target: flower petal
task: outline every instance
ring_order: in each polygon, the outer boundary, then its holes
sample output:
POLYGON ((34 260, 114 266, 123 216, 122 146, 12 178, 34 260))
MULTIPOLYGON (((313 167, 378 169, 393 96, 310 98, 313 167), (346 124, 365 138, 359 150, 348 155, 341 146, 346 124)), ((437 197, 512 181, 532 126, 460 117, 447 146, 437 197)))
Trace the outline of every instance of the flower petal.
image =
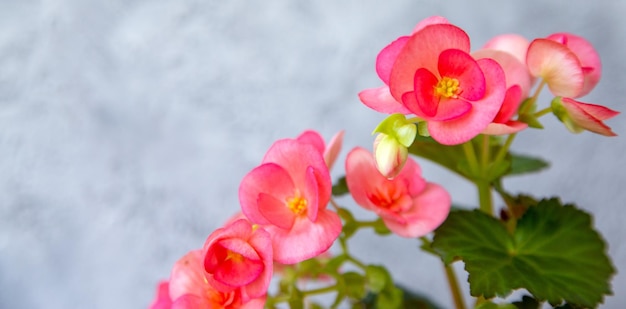
POLYGON ((579 98, 587 94, 596 86, 600 79, 602 71, 602 67, 600 58, 594 47, 585 38, 569 33, 556 33, 547 37, 547 39, 556 41, 568 47, 577 57, 583 69, 584 81, 584 85, 582 90, 578 95, 579 98))
POLYGON ((362 103, 374 110, 381 113, 392 114, 396 113, 407 114, 412 113, 408 109, 393 97, 392 97, 388 86, 387 85, 377 88, 368 89, 361 91, 358 95, 362 103))
POLYGON ((517 85, 521 88, 521 97, 525 98, 528 97, 530 89, 533 83, 533 79, 525 63, 525 59, 522 63, 515 57, 513 55, 506 52, 493 49, 482 49, 471 54, 476 59, 491 58, 500 64, 505 74, 507 88, 517 85))
POLYGON ((365 149, 360 147, 355 147, 347 156, 345 164, 346 178, 347 185, 352 196, 356 203, 367 209, 374 210, 378 205, 374 205, 369 198, 369 193, 374 191, 386 181, 386 179, 378 170, 374 159, 371 153, 365 149))
POLYGON ((263 193, 271 196, 280 201, 285 201, 289 198, 293 197, 295 190, 295 185, 290 175, 284 168, 274 163, 266 163, 257 167, 244 176, 240 185, 239 192, 239 198, 242 211, 251 222, 262 225, 271 224, 264 215, 260 212, 258 203, 260 194, 263 193))
POLYGON ((445 17, 439 16, 431 16, 424 19, 417 24, 414 28, 411 34, 413 34, 421 30, 427 26, 435 24, 449 24, 449 22, 445 17))
POLYGON ((520 35, 516 34, 502 34, 504 35, 499 35, 489 40, 483 47, 483 49, 489 49, 501 51, 508 53, 514 56, 518 61, 522 63, 526 63, 526 56, 529 44, 529 41, 524 37, 520 35))
POLYGON ((433 73, 425 69, 420 68, 415 72, 414 81, 414 92, 407 92, 403 97, 403 104, 410 110, 418 116, 429 118, 436 115, 440 99, 438 95, 435 94, 435 88, 439 80, 433 73), (412 94, 414 95, 407 97, 407 94, 412 94))
POLYGON ((413 90, 415 72, 420 68, 424 68, 432 72, 437 72, 437 64, 440 52, 449 49, 458 49, 462 51, 469 52, 470 45, 468 36, 462 29, 450 24, 433 24, 425 27, 412 35, 398 56, 393 66, 389 83, 391 94, 397 101, 401 101, 403 94, 413 90))
POLYGON ((483 97, 485 92, 485 78, 481 69, 473 58, 467 53, 463 51, 455 49, 450 49, 442 52, 439 56, 438 67, 438 71, 441 77, 447 77, 457 79, 462 90, 459 96, 470 101, 476 101, 483 97))
POLYGON ((296 215, 287 205, 285 200, 279 200, 271 195, 264 193, 260 193, 257 200, 258 209, 261 214, 270 224, 277 226, 283 229, 290 229, 293 225, 296 215))
POLYGON ((451 207, 451 198, 447 191, 442 187, 436 184, 428 183, 425 189, 414 199, 414 206, 411 210, 401 214, 406 221, 404 224, 400 222, 383 218, 384 222, 389 229, 400 236, 410 238, 421 237, 431 232, 439 226, 446 219, 451 207))
POLYGON ((504 73, 500 66, 493 59, 481 59, 477 61, 484 74, 487 86, 485 96, 480 100, 472 102, 472 108, 469 112, 462 116, 448 121, 428 121, 428 129, 431 136, 441 144, 450 145, 454 145, 463 143, 473 138, 486 128, 492 121, 500 109, 506 93, 504 73))
POLYGON ((397 39, 384 48, 377 56, 376 61, 376 71, 381 80, 387 85, 389 84, 389 80, 392 68, 395 61, 398 55, 404 47, 409 38, 408 36, 402 36, 397 39))
POLYGON ((320 153, 324 153, 325 148, 325 144, 323 139, 321 135, 317 132, 313 130, 306 130, 295 139, 306 144, 309 144, 316 148, 320 153))
POLYGON ((569 98, 562 98, 562 103, 574 123, 579 126, 589 131, 606 136, 616 136, 616 134, 606 125, 601 121, 615 116, 620 113, 607 108, 603 106, 580 102, 574 100, 569 98))
POLYGON ((555 96, 574 97, 579 96, 583 89, 584 78, 582 67, 576 55, 565 46, 552 40, 544 39, 535 39, 530 45, 528 50, 526 63, 532 76, 541 77, 547 84, 550 90, 555 96))
POLYGON ((343 142, 344 135, 345 131, 341 130, 332 137, 329 143, 325 149, 323 153, 324 159, 326 163, 328 168, 331 169, 335 162, 341 150, 343 142))
POLYGON ((338 237, 342 228, 341 220, 337 214, 327 209, 321 209, 318 213, 317 219, 314 223, 306 217, 301 216, 297 218, 292 229, 288 231, 269 226, 267 230, 272 237, 274 260, 283 264, 293 264, 316 256, 326 251, 338 237))
POLYGON ((505 123, 511 119, 517 112, 520 105, 522 101, 522 91, 520 85, 515 85, 507 89, 503 103, 498 113, 492 122, 499 123, 505 123))
POLYGON ((491 123, 480 133, 487 135, 505 135, 519 132, 527 128, 528 126, 527 124, 522 122, 516 121, 509 121, 505 123, 491 123))

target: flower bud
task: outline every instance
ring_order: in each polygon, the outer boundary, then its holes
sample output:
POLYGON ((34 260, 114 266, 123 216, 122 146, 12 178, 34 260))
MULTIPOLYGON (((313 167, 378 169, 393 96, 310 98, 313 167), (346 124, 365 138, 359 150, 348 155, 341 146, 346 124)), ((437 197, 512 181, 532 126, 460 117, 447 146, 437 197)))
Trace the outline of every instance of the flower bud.
POLYGON ((573 133, 579 133, 586 130, 599 134, 607 136, 616 136, 616 134, 607 126, 602 122, 615 116, 620 113, 600 105, 585 103, 576 101, 570 98, 557 97, 553 99, 551 104, 552 110, 556 117, 573 133))

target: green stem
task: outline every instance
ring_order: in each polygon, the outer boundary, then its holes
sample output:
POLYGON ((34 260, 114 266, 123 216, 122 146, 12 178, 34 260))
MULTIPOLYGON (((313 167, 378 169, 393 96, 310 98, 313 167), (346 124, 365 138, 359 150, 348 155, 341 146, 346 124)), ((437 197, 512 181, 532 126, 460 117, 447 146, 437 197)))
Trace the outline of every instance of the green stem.
POLYGON ((322 288, 314 289, 306 291, 301 291, 301 294, 304 296, 308 296, 322 294, 336 291, 338 290, 338 286, 337 285, 334 285, 325 287, 322 288))
POLYGON ((487 135, 482 135, 483 139, 482 139, 481 162, 480 162, 482 169, 483 174, 480 176, 486 177, 488 169, 490 157, 490 147, 489 136, 487 135))
POLYGON ((479 165, 473 145, 471 140, 462 144, 465 155, 468 160, 468 162, 470 169, 475 176, 478 173, 479 169, 479 165))
POLYGON ((492 197, 491 192, 491 184, 487 181, 482 180, 475 182, 478 188, 479 200, 480 210, 490 215, 493 215, 492 197))
POLYGON ((456 277, 455 272, 451 265, 444 265, 446 276, 448 280, 450 290, 452 294, 453 299, 456 309, 466 309, 465 305, 461 291, 456 277))
POLYGON ((537 118, 541 117, 542 116, 551 112, 552 112, 552 108, 553 107, 549 106, 535 113, 534 114, 533 116, 537 118))
POLYGON ((503 160, 507 153, 512 143, 516 136, 516 132, 508 136, 504 144, 499 150, 493 162, 494 165, 496 165, 501 161, 503 160))

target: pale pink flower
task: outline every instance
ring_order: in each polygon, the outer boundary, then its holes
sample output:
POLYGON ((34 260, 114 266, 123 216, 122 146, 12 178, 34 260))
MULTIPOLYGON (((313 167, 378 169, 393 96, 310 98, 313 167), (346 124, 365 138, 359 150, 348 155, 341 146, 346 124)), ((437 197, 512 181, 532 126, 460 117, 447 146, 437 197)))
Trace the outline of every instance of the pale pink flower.
POLYGON ((601 62, 598 54, 591 44, 583 38, 569 33, 556 33, 544 39, 536 39, 530 44, 527 55, 527 65, 532 75, 536 77, 541 77, 547 84, 551 92, 556 96, 560 96, 572 98, 577 98, 583 96, 591 91, 598 82, 601 76, 601 62))
POLYGON ((524 37, 520 35, 516 34, 503 34, 494 37, 487 42, 483 47, 483 49, 488 49, 497 50, 501 51, 506 52, 512 55, 520 62, 524 64, 526 63, 526 56, 528 48, 530 42, 524 37))
POLYGON ((423 236, 434 230, 446 219, 451 207, 451 198, 444 188, 436 184, 425 181, 421 176, 421 169, 415 161, 409 158, 401 172, 394 178, 390 180, 385 177, 378 171, 372 154, 362 148, 357 147, 349 153, 346 162, 346 179, 348 187, 355 201, 361 206, 378 214, 389 229, 398 235, 410 238, 423 236))
POLYGON ((481 49, 471 54, 476 59, 480 59, 487 58, 492 59, 499 63, 503 70, 505 75, 506 85, 507 90, 501 107, 494 119, 481 134, 498 135, 515 133, 527 128, 528 124, 511 119, 516 115, 519 107, 524 99, 528 97, 530 89, 532 85, 532 78, 525 64, 521 62, 513 55, 507 52, 493 49, 481 49))
MULTIPOLYGON (((380 51, 376 59, 376 71, 381 80, 384 82, 384 86, 364 90, 359 93, 360 100, 367 106, 379 112, 390 114, 396 113, 407 114, 412 113, 402 103, 391 95, 389 87, 389 81, 392 68, 399 53, 401 52, 410 36, 401 36, 380 51)), ((448 20, 443 17, 437 16, 433 16, 420 21, 413 30, 412 34, 421 30, 429 25, 436 24, 449 24, 448 20)))
POLYGON ((234 309, 238 308, 251 309, 262 309, 265 303, 265 296, 249 300, 244 302, 242 298, 239 290, 227 292, 221 292, 210 285, 205 274, 203 263, 202 250, 192 250, 175 263, 170 278, 169 283, 160 283, 157 299, 149 308, 152 309, 210 309, 215 308, 234 309))
POLYGON ((261 228, 253 228, 250 222, 245 219, 239 219, 224 227, 216 230, 209 236, 203 248, 204 260, 204 268, 207 273, 207 279, 212 286, 223 292, 227 292, 240 289, 242 297, 244 301, 262 296, 266 294, 272 275, 273 264, 271 240, 270 235, 261 228))
POLYGON ((308 142, 295 139, 283 139, 274 143, 266 154, 261 164, 246 175, 240 184, 239 195, 242 211, 250 221, 261 226, 269 232, 272 238, 274 261, 285 264, 296 263, 315 256, 327 250, 339 235, 342 227, 340 218, 336 213, 326 209, 331 193, 331 182, 328 168, 320 150, 308 142))
POLYGON ((427 121, 429 134, 441 144, 452 145, 466 142, 480 133, 491 123, 500 109, 506 93, 504 73, 499 64, 491 59, 483 59, 475 60, 469 53, 470 43, 469 38, 463 30, 451 24, 434 24, 425 27, 410 36, 394 62, 389 79, 389 86, 391 94, 397 101, 401 101, 406 108, 417 116, 427 121))
POLYGON ((599 134, 607 136, 615 136, 617 135, 607 126, 602 121, 612 118, 620 113, 603 106, 575 101, 574 99, 558 97, 552 101, 552 108, 553 112, 566 126, 572 132, 577 133, 586 130, 599 134))

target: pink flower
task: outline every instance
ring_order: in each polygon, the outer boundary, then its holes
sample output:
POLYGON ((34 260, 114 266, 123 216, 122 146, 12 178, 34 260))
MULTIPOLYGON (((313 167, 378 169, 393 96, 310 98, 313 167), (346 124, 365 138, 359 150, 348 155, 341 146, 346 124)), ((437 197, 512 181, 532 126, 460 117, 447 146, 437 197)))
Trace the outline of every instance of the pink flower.
MULTIPOLYGON (((367 106, 379 112, 390 114, 396 113, 407 114, 412 113, 402 103, 391 95, 389 88, 389 81, 392 68, 397 57, 404 47, 410 36, 401 36, 378 53, 376 61, 376 72, 385 85, 377 88, 367 89, 359 93, 360 100, 367 106)), ((437 16, 433 16, 423 20, 417 24, 412 33, 417 32, 429 25, 436 24, 449 24, 448 20, 443 17, 437 16)))
POLYGON ((615 136, 617 135, 607 126, 602 121, 612 118, 620 113, 603 106, 575 101, 574 99, 558 97, 552 101, 552 108, 553 112, 566 126, 572 132, 577 133, 586 130, 599 134, 607 136, 615 136))
POLYGON ((491 49, 482 49, 471 54, 476 59, 482 59, 487 58, 492 59, 500 64, 505 74, 506 86, 507 90, 501 107, 494 119, 481 134, 498 135, 515 133, 527 128, 528 125, 519 121, 512 120, 512 117, 516 115, 519 107, 524 99, 528 97, 532 82, 532 78, 525 64, 519 61, 517 57, 507 52, 491 49))
POLYGON ((545 39, 536 39, 530 44, 527 55, 527 64, 530 71, 533 76, 540 77, 546 82, 551 92, 556 96, 560 96, 572 98, 577 98, 585 95, 591 91, 599 81, 601 74, 601 62, 598 54, 590 43, 583 38, 569 33, 556 33, 545 39))
POLYGON ((505 96, 505 83, 504 72, 498 63, 491 59, 482 59, 476 60, 469 54, 470 42, 466 33, 458 27, 448 24, 432 24, 411 35, 404 47, 398 54, 392 68, 389 80, 390 92, 395 99, 402 102, 407 109, 427 122, 430 135, 441 144, 451 145, 466 142, 480 133, 491 123, 500 109, 505 96))
POLYGON ((219 291, 209 284, 204 269, 202 261, 202 250, 192 250, 174 264, 168 285, 162 282, 159 286, 159 293, 157 297, 157 301, 151 305, 150 309, 207 309, 218 308, 233 309, 237 308, 254 309, 258 309, 263 308, 265 301, 265 296, 244 302, 242 298, 239 290, 224 292, 219 291), (169 285, 169 289, 165 288, 169 285))
POLYGON ((439 226, 446 218, 449 212, 451 204, 451 199, 447 191, 437 184, 426 182, 421 176, 421 170, 417 163, 411 159, 407 160, 403 169, 394 179, 389 180, 378 171, 372 154, 362 148, 357 147, 349 153, 346 162, 346 179, 348 187, 355 201, 364 208, 373 211, 381 217, 388 228, 395 233, 403 237, 419 237, 427 234, 439 226))
POLYGON ((285 139, 275 142, 266 154, 261 164, 246 175, 240 184, 239 197, 243 213, 254 223, 260 225, 269 232, 272 238, 274 261, 285 264, 293 264, 315 256, 327 250, 338 236, 342 228, 339 216, 326 208, 331 196, 331 182, 328 168, 320 151, 309 142, 293 139, 285 139))
POLYGON ((204 260, 204 268, 207 273, 207 279, 212 286, 223 292, 228 292, 240 289, 243 300, 261 297, 266 294, 272 275, 273 264, 270 234, 261 228, 255 228, 245 219, 240 219, 224 227, 216 230, 208 237, 203 248, 204 260))

